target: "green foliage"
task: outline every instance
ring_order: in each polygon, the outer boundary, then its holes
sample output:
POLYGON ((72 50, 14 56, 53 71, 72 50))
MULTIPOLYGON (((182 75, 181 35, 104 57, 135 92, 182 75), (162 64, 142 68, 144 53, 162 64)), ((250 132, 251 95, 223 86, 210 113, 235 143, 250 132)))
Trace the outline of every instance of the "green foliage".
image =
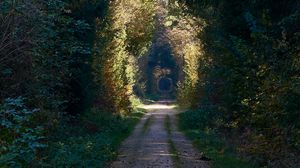
POLYGON ((299 167, 299 160, 299 147, 297 141, 300 115, 299 110, 299 61, 299 25, 299 10, 299 2, 295 0, 282 2, 264 1, 194 1, 182 0, 181 2, 189 7, 189 11, 192 15, 204 19, 208 24, 198 36, 204 44, 202 56, 199 61, 199 81, 196 91, 192 91, 201 96, 195 97, 193 101, 198 101, 199 108, 209 105, 218 106, 215 116, 219 119, 206 118, 224 134, 229 134, 229 139, 238 137, 240 141, 237 145, 241 153, 249 155, 252 162, 257 163, 261 166, 276 167, 299 167))
POLYGON ((204 20, 191 14, 187 12, 188 7, 183 4, 179 4, 178 1, 175 1, 169 5, 169 12, 167 17, 165 21, 165 25, 168 31, 167 36, 171 43, 172 51, 179 69, 179 76, 178 74, 179 81, 177 84, 177 99, 178 103, 182 106, 189 107, 193 107, 197 105, 197 98, 199 97, 196 91, 197 85, 199 81, 199 75, 198 71, 199 67, 199 61, 203 54, 202 48, 203 44, 202 40, 197 37, 203 30, 206 24, 204 20))
MULTIPOLYGON (((90 79, 89 87, 85 87, 79 76, 83 75, 87 76, 91 76, 90 71, 86 70, 90 67, 89 62, 86 57, 91 57, 91 49, 90 44, 94 39, 82 40, 83 36, 93 34, 92 26, 86 22, 94 23, 84 17, 79 17, 72 7, 71 1, 61 0, 53 0, 45 1, 39 0, 17 1, 5 0, 0 2, 0 80, 0 102, 4 104, 1 108, 1 114, 0 119, 2 123, 1 132, 1 167, 5 162, 5 166, 12 167, 40 167, 44 159, 41 154, 46 148, 40 150, 36 150, 43 147, 39 142, 47 143, 49 136, 63 120, 65 112, 73 114, 81 110, 76 111, 69 107, 74 104, 80 104, 85 97, 83 99, 79 93, 88 91, 93 85, 90 79), (26 102, 19 98, 20 95, 26 98, 26 102), (14 97, 9 99, 9 106, 5 100, 9 97, 14 97), (37 111, 30 111, 31 108, 40 109, 37 111), (81 90, 74 88, 79 85, 81 90), (47 137, 43 138, 42 135, 47 137)), ((104 1, 100 0, 96 3, 103 6, 94 6, 104 13, 105 5, 104 1)), ((87 4, 81 8, 84 8, 92 5, 87 4)), ((95 18, 95 14, 91 14, 93 19, 95 18)))
POLYGON ((0 107, 0 116, 1 120, 0 131, 0 167, 19 167, 33 165, 34 162, 38 162, 39 159, 37 154, 39 150, 46 147, 46 146, 43 142, 45 138, 43 135, 44 134, 44 130, 42 126, 32 125, 33 117, 39 110, 35 109, 30 110, 25 106, 23 97, 19 97, 14 99, 10 98, 6 99, 4 103, 0 107))
POLYGON ((53 141, 49 145, 49 150, 48 150, 46 163, 51 167, 104 167, 108 165, 106 164, 117 156, 117 150, 120 144, 130 133, 134 129, 134 125, 138 122, 143 113, 137 111, 126 117, 118 115, 113 115, 107 112, 102 112, 95 109, 85 113, 84 117, 80 121, 81 125, 69 125, 63 124, 57 133, 52 137, 53 141))
POLYGON ((112 137, 108 135, 101 134, 99 135, 95 135, 91 136, 89 135, 85 136, 73 137, 68 138, 64 143, 64 141, 58 142, 54 144, 51 144, 49 154, 50 152, 49 159, 49 166, 60 167, 104 167, 106 162, 114 155, 115 155, 113 150, 111 146, 112 146, 112 137))
POLYGON ((179 114, 179 128, 193 141, 195 145, 200 151, 204 153, 204 156, 212 160, 212 168, 250 168, 254 166, 247 162, 239 158, 232 144, 227 144, 225 140, 222 139, 220 135, 215 132, 217 131, 212 129, 211 124, 209 118, 213 113, 217 114, 216 109, 210 108, 206 109, 202 109, 199 111, 190 111, 179 114))
POLYGON ((62 111, 65 111, 70 104, 77 101, 76 92, 68 92, 72 86, 71 82, 76 81, 77 77, 82 71, 74 66, 84 60, 78 55, 84 55, 91 54, 91 51, 87 44, 79 39, 78 34, 84 34, 90 30, 90 26, 85 21, 74 18, 70 16, 72 12, 67 6, 67 2, 59 0, 43 1, 33 1, 5 1, 1 2, 4 9, 0 13, 0 23, 1 29, 6 30, 0 32, 1 40, 0 55, 1 64, 0 68, 1 74, 1 88, 0 97, 1 101, 8 97, 17 97, 21 95, 30 99, 29 103, 41 109, 41 112, 52 111, 53 116, 59 116, 62 111))
POLYGON ((189 111, 180 115, 182 123, 184 123, 186 128, 193 129, 201 129, 212 128, 216 126, 217 125, 215 125, 218 120, 218 109, 215 107, 207 107, 205 108, 197 109, 197 111, 193 110, 194 111, 189 111))
POLYGON ((89 48, 83 44, 79 40, 76 36, 79 33, 84 33, 89 29, 89 25, 83 21, 74 19, 59 11, 64 11, 66 4, 60 1, 53 1, 52 3, 48 2, 47 6, 49 14, 43 18, 41 27, 45 28, 40 30, 37 36, 39 40, 37 44, 33 49, 33 72, 35 75, 34 86, 39 89, 35 92, 35 96, 42 104, 42 108, 50 109, 54 111, 63 111, 72 101, 76 101, 72 97, 74 93, 65 93, 71 87, 70 83, 78 74, 77 68, 73 67, 72 65, 81 60, 74 54, 87 54, 91 52, 89 48))
POLYGON ((132 109, 132 100, 135 98, 133 88, 137 82, 138 76, 138 67, 137 60, 147 52, 151 42, 154 29, 154 7, 155 2, 151 0, 147 1, 128 1, 122 0, 120 1, 112 2, 109 7, 107 17, 104 21, 99 19, 96 20, 96 36, 94 48, 93 66, 95 79, 95 83, 97 84, 97 101, 96 106, 103 108, 114 113, 125 115, 129 113, 132 109), (147 24, 140 24, 143 22, 147 22, 147 24))
MULTIPOLYGON (((5 167, 30 166, 40 166, 44 160, 59 166, 73 167, 80 160, 85 161, 82 166, 103 165, 113 154, 114 146, 121 135, 120 130, 127 134, 131 127, 130 120, 122 118, 130 113, 139 102, 135 95, 135 89, 143 93, 144 84, 140 83, 143 74, 138 70, 147 67, 147 55, 151 44, 156 25, 154 16, 157 11, 157 2, 153 0, 121 0, 117 1, 99 0, 92 1, 84 0, 79 1, 71 0, 1 0, 0 5, 0 53, 1 151, 1 164, 5 162, 5 167), (93 109, 79 121, 79 125, 85 127, 75 136, 57 136, 61 141, 55 139, 49 150, 49 157, 44 158, 37 153, 41 151, 47 154, 41 141, 46 141, 42 135, 48 136, 63 123, 68 123, 69 114, 76 114, 93 106, 110 113, 100 113, 93 109), (91 151, 100 153, 95 158, 91 157, 91 151), (112 112, 122 116, 113 116, 112 112)), ((166 10, 170 11, 164 22, 166 34, 171 46, 175 61, 180 71, 171 75, 178 76, 177 98, 181 104, 197 110, 183 114, 183 123, 189 123, 186 128, 215 130, 226 135, 228 141, 234 137, 241 142, 236 142, 240 152, 259 165, 269 167, 299 167, 300 135, 300 102, 300 63, 299 59, 300 39, 300 2, 293 0, 276 2, 269 0, 256 1, 252 0, 242 1, 227 0, 209 1, 173 0, 166 10)), ((71 118, 73 122, 78 120, 71 118)))

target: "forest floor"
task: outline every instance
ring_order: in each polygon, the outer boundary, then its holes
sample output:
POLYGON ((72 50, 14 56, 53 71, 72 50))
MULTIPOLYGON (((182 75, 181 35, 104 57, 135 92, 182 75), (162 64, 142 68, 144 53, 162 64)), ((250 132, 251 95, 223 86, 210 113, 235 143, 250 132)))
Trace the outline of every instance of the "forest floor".
POLYGON ((148 112, 137 125, 132 133, 122 144, 119 150, 119 154, 116 161, 114 161, 109 167, 116 168, 187 168, 206 168, 210 167, 210 163, 198 150, 193 147, 192 142, 185 137, 184 134, 178 131, 176 115, 179 111, 175 109, 176 106, 165 101, 161 101, 153 104, 143 106, 148 112))

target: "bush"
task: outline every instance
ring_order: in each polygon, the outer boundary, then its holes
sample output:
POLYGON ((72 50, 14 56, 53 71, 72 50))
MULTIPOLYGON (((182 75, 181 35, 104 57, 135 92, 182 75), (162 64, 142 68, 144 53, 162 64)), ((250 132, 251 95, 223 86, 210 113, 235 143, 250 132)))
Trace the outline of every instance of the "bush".
POLYGON ((0 117, 1 121, 0 130, 0 167, 23 167, 24 165, 28 166, 33 164, 33 161, 37 161, 39 159, 37 153, 39 149, 46 147, 46 145, 42 143, 43 138, 43 127, 41 126, 31 125, 34 113, 38 112, 38 109, 28 109, 24 104, 24 98, 19 97, 17 98, 10 98, 6 99, 4 103, 0 107, 0 117))
MULTIPOLYGON (((49 148, 46 155, 48 156, 46 162, 49 167, 105 167, 110 160, 117 156, 116 151, 123 140, 128 136, 143 113, 139 112, 134 112, 128 116, 113 115, 112 113, 104 112, 97 109, 88 110, 82 117, 77 118, 79 124, 63 124, 56 134, 51 137, 51 143, 49 144, 49 148)), ((76 119, 72 119, 73 122, 76 119)))
POLYGON ((49 161, 46 162, 53 167, 104 167, 107 161, 116 155, 114 146, 113 145, 113 138, 111 135, 104 133, 98 133, 94 135, 89 135, 89 134, 77 137, 78 136, 73 136, 62 141, 59 141, 52 144, 49 151, 49 161))
POLYGON ((184 124, 183 126, 184 128, 195 129, 200 129, 202 130, 208 127, 213 127, 214 124, 215 126, 217 119, 217 110, 219 110, 215 107, 211 106, 212 107, 205 107, 195 110, 191 110, 184 113, 181 113, 179 117, 181 118, 179 119, 183 121, 179 122, 184 124))

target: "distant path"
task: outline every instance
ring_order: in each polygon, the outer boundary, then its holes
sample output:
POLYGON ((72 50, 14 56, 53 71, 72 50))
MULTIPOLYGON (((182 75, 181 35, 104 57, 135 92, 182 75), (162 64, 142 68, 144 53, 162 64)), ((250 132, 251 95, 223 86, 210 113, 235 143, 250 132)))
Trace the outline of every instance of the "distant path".
POLYGON ((128 137, 123 143, 119 151, 119 155, 116 161, 112 163, 110 167, 115 168, 186 168, 209 168, 209 162, 201 160, 202 156, 197 150, 193 148, 192 144, 189 140, 185 138, 183 134, 177 130, 176 123, 176 115, 177 111, 175 110, 173 105, 167 105, 167 102, 157 102, 159 103, 144 106, 144 108, 148 110, 148 112, 136 127, 131 136, 128 137))

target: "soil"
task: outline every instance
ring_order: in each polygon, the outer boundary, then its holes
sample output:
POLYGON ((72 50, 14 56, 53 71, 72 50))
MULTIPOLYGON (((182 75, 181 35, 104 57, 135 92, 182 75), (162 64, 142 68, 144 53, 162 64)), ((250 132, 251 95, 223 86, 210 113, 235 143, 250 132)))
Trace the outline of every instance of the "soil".
POLYGON ((117 160, 112 163, 109 167, 116 168, 186 168, 210 168, 210 163, 198 150, 193 147, 192 142, 185 137, 184 134, 179 131, 178 132, 176 115, 178 112, 169 101, 161 101, 154 104, 146 105, 143 106, 148 112, 137 125, 131 135, 122 143, 117 160))

